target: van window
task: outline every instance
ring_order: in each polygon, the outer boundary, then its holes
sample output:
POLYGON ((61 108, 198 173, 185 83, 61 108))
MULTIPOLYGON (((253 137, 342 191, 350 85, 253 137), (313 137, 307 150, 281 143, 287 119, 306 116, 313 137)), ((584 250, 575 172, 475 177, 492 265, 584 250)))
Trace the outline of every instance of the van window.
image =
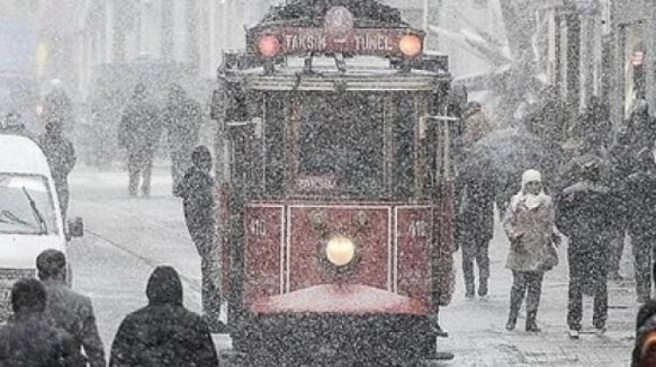
POLYGON ((52 197, 45 176, 0 173, 0 234, 15 234, 44 235, 58 232, 57 222, 52 197))

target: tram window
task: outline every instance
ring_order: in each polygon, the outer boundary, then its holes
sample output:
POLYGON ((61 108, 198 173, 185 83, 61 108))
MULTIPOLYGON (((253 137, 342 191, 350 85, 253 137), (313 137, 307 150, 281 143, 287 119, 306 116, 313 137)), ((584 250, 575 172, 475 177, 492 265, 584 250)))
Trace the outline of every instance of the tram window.
POLYGON ((414 128, 417 120, 417 118, 412 95, 403 93, 396 96, 397 109, 393 127, 396 151, 396 157, 397 163, 394 168, 394 176, 396 180, 394 187, 394 193, 397 198, 407 198, 413 196, 414 190, 415 173, 414 168, 415 132, 414 128))
POLYGON ((301 191, 335 191, 362 196, 380 192, 383 187, 384 153, 382 97, 360 93, 323 94, 317 93, 304 97, 298 135, 299 152, 296 185, 301 191))

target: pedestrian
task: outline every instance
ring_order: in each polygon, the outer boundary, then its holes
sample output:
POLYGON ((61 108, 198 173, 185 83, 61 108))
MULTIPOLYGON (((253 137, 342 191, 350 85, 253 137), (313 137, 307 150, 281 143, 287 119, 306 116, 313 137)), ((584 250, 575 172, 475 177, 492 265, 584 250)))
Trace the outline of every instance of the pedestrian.
POLYGON ((591 287, 591 292, 594 297, 593 325, 599 333, 605 332, 608 308, 607 280, 609 244, 609 239, 613 224, 612 211, 614 200, 609 188, 601 183, 600 176, 600 162, 593 160, 583 165, 578 182, 564 189, 560 198, 556 218, 557 228, 569 238, 568 255, 569 272, 568 307, 567 321, 570 331, 570 337, 576 339, 581 329, 582 311, 582 297, 585 289, 591 287))
POLYGON ((55 328, 49 323, 44 315, 47 297, 45 288, 37 279, 19 279, 13 286, 11 292, 11 305, 14 315, 7 325, 0 330, 0 367, 55 367, 72 366, 70 359, 73 353, 70 337, 65 331, 55 328))
POLYGON ((44 121, 58 120, 63 124, 63 128, 69 133, 71 133, 74 127, 73 104, 68 94, 62 89, 62 80, 54 78, 50 82, 52 89, 45 97, 43 103, 43 110, 42 117, 44 121))
POLYGON ((183 288, 177 271, 169 266, 158 266, 151 275, 145 292, 150 302, 147 306, 127 315, 120 325, 112 345, 109 365, 113 367, 142 366, 218 366, 218 359, 208 326, 200 316, 187 310, 183 305, 183 288))
POLYGON ((458 206, 456 216, 456 239, 462 252, 462 265, 466 292, 465 296, 469 299, 473 298, 476 293, 474 270, 474 260, 478 266, 479 280, 478 295, 483 298, 488 292, 488 281, 490 274, 490 261, 488 252, 489 244, 493 237, 494 221, 494 206, 495 192, 492 180, 481 177, 466 179, 458 193, 458 206))
POLYGON ((168 102, 164 112, 164 126, 167 130, 167 139, 170 152, 171 162, 171 170, 173 181, 173 189, 179 183, 185 173, 191 166, 191 152, 198 142, 199 136, 199 130, 203 120, 203 114, 200 104, 188 97, 186 93, 182 87, 178 85, 173 85, 169 91, 168 102))
POLYGON ((95 316, 90 298, 79 294, 70 289, 66 283, 66 257, 60 250, 48 249, 39 254, 36 260, 38 275, 46 290, 47 300, 45 313, 48 319, 58 328, 66 331, 72 337, 73 349, 76 353, 78 362, 75 366, 84 366, 101 367, 106 365, 103 344, 99 336, 95 316))
POLYGON ((128 191, 130 196, 136 196, 138 191, 140 178, 142 179, 141 190, 143 196, 149 197, 151 188, 151 178, 154 156, 158 146, 162 131, 162 127, 158 117, 158 111, 155 106, 146 101, 147 87, 140 83, 136 87, 131 101, 124 112, 118 131, 119 146, 126 148, 129 178, 128 191))
POLYGON ((506 327, 509 331, 514 329, 518 318, 521 306, 526 293, 526 321, 525 330, 531 332, 541 332, 536 321, 540 299, 542 283, 545 272, 557 265, 557 257, 554 246, 559 246, 560 238, 555 230, 554 219, 554 209, 551 197, 545 194, 540 172, 531 169, 523 172, 520 192, 513 196, 503 221, 503 226, 511 244, 506 266, 513 273, 513 283, 510 294, 510 310, 506 327))
POLYGON ((467 104, 463 113, 463 118, 465 121, 464 126, 464 130, 462 138, 464 148, 469 149, 479 140, 492 131, 491 124, 483 111, 482 106, 479 102, 472 101, 467 104))
POLYGON ((656 366, 656 300, 648 300, 645 304, 641 306, 638 312, 636 320, 636 332, 635 345, 632 354, 632 362, 631 367, 647 367, 656 366))
POLYGON ((635 273, 637 301, 643 303, 650 299, 652 286, 651 277, 652 262, 656 257, 656 210, 656 162, 652 150, 644 149, 638 154, 637 165, 637 171, 628 177, 626 185, 626 198, 628 206, 627 229, 632 241, 635 263, 635 273))
POLYGON ((191 155, 192 165, 175 188, 174 194, 182 198, 185 218, 188 230, 201 259, 202 288, 201 292, 204 316, 214 332, 221 332, 225 326, 218 319, 221 303, 218 282, 219 277, 217 247, 215 237, 216 231, 214 189, 214 180, 210 174, 212 167, 212 159, 209 149, 204 146, 197 146, 191 155))
POLYGON ((651 148, 656 140, 656 121, 650 115, 648 102, 643 98, 638 98, 632 110, 629 118, 627 127, 629 136, 631 143, 632 151, 636 154, 644 148, 651 148))
POLYGON ((46 124, 46 133, 39 137, 39 144, 48 161, 58 197, 63 218, 66 218, 70 195, 68 181, 68 177, 75 165, 76 161, 76 154, 73 144, 63 134, 63 125, 61 121, 54 117, 46 124))
POLYGON ((12 111, 7 114, 5 118, 4 124, 0 126, 0 134, 11 135, 23 136, 34 140, 34 136, 28 131, 26 126, 22 120, 22 116, 18 113, 12 111))

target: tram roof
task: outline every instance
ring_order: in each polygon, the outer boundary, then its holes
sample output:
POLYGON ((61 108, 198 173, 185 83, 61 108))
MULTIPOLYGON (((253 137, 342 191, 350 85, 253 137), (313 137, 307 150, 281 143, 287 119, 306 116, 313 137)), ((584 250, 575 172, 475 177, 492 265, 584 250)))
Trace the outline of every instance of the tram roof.
POLYGON ((393 67, 388 59, 377 57, 358 56, 344 59, 344 70, 339 70, 333 58, 327 57, 313 57, 311 73, 304 72, 304 59, 296 57, 287 58, 285 63, 275 65, 273 72, 266 73, 263 67, 234 71, 234 75, 243 80, 245 87, 251 90, 277 90, 281 91, 298 90, 309 91, 313 90, 322 91, 341 90, 350 91, 430 91, 435 89, 439 83, 451 81, 452 77, 447 70, 430 71, 415 69, 407 71, 401 71, 393 67))

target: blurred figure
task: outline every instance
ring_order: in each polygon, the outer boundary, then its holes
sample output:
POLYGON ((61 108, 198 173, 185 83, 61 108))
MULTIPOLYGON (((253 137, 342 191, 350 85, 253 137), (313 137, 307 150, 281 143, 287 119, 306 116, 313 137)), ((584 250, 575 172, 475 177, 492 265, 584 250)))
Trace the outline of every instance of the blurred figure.
POLYGON ((17 135, 27 137, 34 140, 34 136, 27 130, 26 125, 22 122, 22 117, 19 113, 15 112, 9 112, 5 118, 4 124, 0 126, 0 134, 17 135))
POLYGON ((61 80, 57 79, 54 79, 50 82, 52 89, 45 97, 43 104, 43 112, 42 117, 45 122, 56 120, 61 122, 65 130, 69 133, 71 133, 74 127, 73 105, 71 99, 63 89, 61 80))
POLYGON ((184 213, 187 226, 192 239, 201 258, 202 282, 202 295, 203 313, 213 331, 220 332, 225 327, 218 319, 220 311, 220 296, 218 283, 219 275, 217 250, 215 240, 216 228, 215 219, 214 180, 210 174, 212 167, 212 159, 209 149, 204 146, 198 146, 191 155, 192 165, 174 189, 174 194, 183 199, 184 213))
POLYGON ((73 145, 63 134, 63 125, 60 121, 53 117, 46 125, 46 133, 39 137, 39 144, 45 155, 48 161, 51 171, 58 197, 60 206, 64 220, 67 216, 67 211, 69 203, 69 194, 68 176, 73 169, 76 163, 76 154, 73 145))
POLYGON ((59 328, 68 332, 72 338, 72 347, 77 356, 75 366, 82 366, 101 367, 106 366, 103 345, 97 330, 96 320, 90 298, 76 293, 66 285, 66 259, 64 254, 57 250, 45 250, 37 257, 36 262, 39 278, 43 283, 47 296, 46 309, 45 313, 50 321, 59 328))
POLYGON ((583 310, 582 305, 582 298, 585 286, 591 283, 594 300, 593 325, 601 334, 605 331, 608 309, 607 276, 608 267, 609 237, 613 223, 612 213, 615 203, 608 187, 602 184, 600 178, 600 167, 598 161, 591 161, 583 166, 578 182, 568 187, 563 191, 560 199, 556 218, 557 226, 570 240, 568 248, 568 259, 570 276, 568 296, 569 300, 567 321, 570 331, 570 337, 574 339, 579 337, 583 310))
POLYGON ((152 170, 155 151, 157 150, 162 131, 162 127, 158 117, 158 111, 156 107, 146 101, 146 86, 140 83, 136 86, 132 100, 126 108, 118 130, 118 137, 119 145, 126 149, 129 178, 128 191, 131 196, 136 196, 138 191, 140 179, 142 179, 141 188, 142 195, 146 197, 150 196, 152 170))
POLYGON ((656 366, 656 301, 649 300, 639 309, 636 320, 636 333, 635 346, 632 353, 632 362, 631 367, 651 367, 656 366))
POLYGON ((467 104, 463 114, 465 121, 464 131, 462 139, 464 148, 467 149, 471 148, 475 143, 489 133, 492 129, 489 121, 482 110, 482 106, 479 102, 473 101, 467 104))
POLYGON ((178 274, 175 269, 169 266, 159 266, 152 273, 147 285, 146 292, 149 302, 148 306, 127 315, 120 325, 112 345, 109 365, 113 367, 142 366, 218 366, 217 354, 207 325, 200 316, 187 310, 183 305, 183 294, 182 285, 178 274))
POLYGON ((474 270, 474 260, 476 261, 479 271, 479 282, 478 295, 483 298, 488 292, 488 281, 490 274, 490 261, 488 252, 489 244, 493 237, 494 221, 494 202, 495 194, 493 180, 480 178, 466 180, 459 189, 456 216, 456 240, 462 252, 462 264, 467 298, 473 298, 476 292, 474 270))
POLYGON ((173 85, 169 93, 167 106, 165 107, 163 119, 165 128, 167 129, 167 138, 171 159, 171 170, 173 181, 173 189, 179 183, 185 173, 191 167, 191 152, 198 142, 199 136, 199 130, 203 120, 202 110, 199 103, 187 97, 186 93, 182 87, 178 85, 173 85))
POLYGON ((627 229, 631 237, 635 261, 635 271, 637 302, 643 303, 650 299, 652 286, 651 277, 652 262, 656 257, 654 253, 656 249, 656 163, 652 151, 644 148, 638 155, 637 164, 637 171, 628 177, 626 185, 626 197, 628 208, 627 229))
POLYGON ((651 148, 656 140, 656 121, 650 116, 649 109, 649 105, 645 99, 638 99, 635 104, 633 109, 630 115, 627 127, 633 154, 636 154, 644 148, 651 148))
POLYGON ((53 367, 74 366, 70 359, 73 354, 70 336, 64 331, 53 327, 44 316, 46 305, 47 293, 43 286, 38 280, 29 278, 17 281, 12 287, 11 296, 11 304, 14 316, 4 328, 0 329, 0 366, 7 367, 53 367))
POLYGON ((510 295, 510 309, 506 330, 514 330, 526 292, 526 321, 525 330, 529 332, 541 332, 536 321, 541 294, 542 282, 545 272, 552 269, 557 263, 557 256, 552 246, 560 244, 560 239, 555 232, 553 203, 551 197, 544 193, 541 174, 535 170, 527 170, 522 174, 521 191, 512 197, 503 222, 503 226, 512 246, 505 266, 513 272, 513 283, 510 295))

